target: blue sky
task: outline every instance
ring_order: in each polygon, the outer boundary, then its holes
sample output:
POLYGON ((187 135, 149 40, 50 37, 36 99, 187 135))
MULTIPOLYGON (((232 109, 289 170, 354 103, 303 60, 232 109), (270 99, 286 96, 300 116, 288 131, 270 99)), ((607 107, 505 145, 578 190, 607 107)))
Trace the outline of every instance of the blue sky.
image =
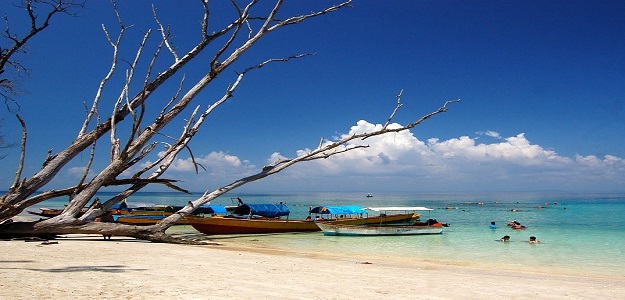
MULTIPOLYGON (((449 111, 407 132, 369 140, 370 148, 325 160, 297 165, 271 178, 243 187, 248 192, 309 191, 414 191, 431 192, 548 191, 601 192, 625 191, 625 3, 621 1, 355 1, 350 8, 271 34, 196 100, 201 106, 216 100, 234 77, 234 72, 265 59, 312 52, 317 55, 284 64, 273 64, 249 75, 231 100, 215 112, 191 144, 195 155, 208 170, 194 175, 184 154, 165 177, 183 179, 182 187, 195 191, 209 190, 250 174, 277 157, 294 157, 298 152, 317 147, 320 137, 330 139, 384 123, 394 107, 396 93, 403 89, 403 106, 394 121, 403 125, 441 106, 445 100, 461 98, 449 111)), ((101 31, 103 23, 114 33, 116 24, 109 1, 91 1, 78 18, 58 17, 48 31, 34 39, 22 60, 32 71, 29 78, 22 78, 21 88, 29 92, 18 98, 29 132, 26 175, 35 173, 50 148, 60 152, 77 135, 85 110, 82 103, 93 99, 98 83, 108 70, 111 52, 101 31)), ((161 21, 172 26, 174 41, 181 53, 197 40, 200 15, 197 1, 129 1, 118 4, 125 23, 134 25, 127 37, 125 57, 130 60, 141 33, 154 27, 150 4, 156 4, 161 21)), ((75 180, 89 156, 85 154, 75 163, 66 167, 49 187, 60 188, 75 180)), ((17 149, 13 149, 1 163, 0 183, 7 188, 13 180, 17 149)), ((3 133, 8 140, 18 142, 20 137, 19 125, 11 114, 2 109, 3 133)), ((292 1, 284 9, 308 13, 316 4, 306 1, 292 1)), ((203 73, 200 63, 185 69, 189 83, 203 73)), ((118 86, 105 95, 109 101, 100 108, 102 114, 110 110, 112 100, 116 98, 118 86)), ((105 164, 107 149, 103 147, 96 168, 105 164)), ((215 24, 225 21, 215 12, 215 24)), ((0 12, 12 11, 2 2, 0 12)), ((219 10, 221 1, 210 2, 219 10)), ((176 83, 167 92, 174 93, 176 83)), ((107 137, 99 145, 107 146, 107 137)))

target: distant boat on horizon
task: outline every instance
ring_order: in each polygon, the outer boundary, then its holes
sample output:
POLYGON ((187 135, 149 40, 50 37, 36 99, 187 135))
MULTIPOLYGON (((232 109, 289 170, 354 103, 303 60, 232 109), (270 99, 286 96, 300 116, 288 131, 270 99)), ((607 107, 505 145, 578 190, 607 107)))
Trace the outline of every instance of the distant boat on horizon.
POLYGON ((374 196, 370 193, 369 193, 365 196, 368 198, 372 197, 374 196))

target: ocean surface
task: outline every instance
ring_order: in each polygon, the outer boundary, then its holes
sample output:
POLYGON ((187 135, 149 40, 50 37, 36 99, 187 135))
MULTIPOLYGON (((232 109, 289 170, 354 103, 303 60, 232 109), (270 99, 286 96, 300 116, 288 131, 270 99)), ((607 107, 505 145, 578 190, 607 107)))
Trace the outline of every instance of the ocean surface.
MULTIPOLYGON (((290 194, 233 194, 225 195, 213 201, 214 205, 234 205, 232 198, 237 197, 248 203, 286 203, 291 211, 291 219, 306 218, 310 206, 327 205, 360 205, 365 207, 386 206, 423 206, 436 209, 429 214, 423 211, 422 219, 433 218, 452 226, 445 228, 443 235, 371 237, 356 237, 324 236, 321 232, 233 236, 204 236, 189 226, 175 226, 172 232, 217 240, 226 238, 233 242, 265 248, 278 248, 297 252, 343 254, 353 257, 383 257, 401 262, 409 260, 434 262, 462 266, 508 270, 520 270, 585 276, 625 278, 625 194, 502 193, 476 194, 454 194, 380 193, 368 198, 365 193, 294 193, 290 194), (523 230, 513 230, 505 225, 514 219, 528 227, 523 230), (527 242, 530 236, 536 236, 541 244, 531 244, 527 242), (505 235, 511 236, 510 242, 504 244, 498 240, 505 235), (490 222, 496 222, 497 229, 489 229, 490 222)), ((200 196, 173 193, 140 193, 129 198, 128 203, 143 203, 181 205, 200 196)), ((46 201, 34 207, 63 207, 65 200, 46 201)), ((112 194, 97 194, 104 201, 112 194)))

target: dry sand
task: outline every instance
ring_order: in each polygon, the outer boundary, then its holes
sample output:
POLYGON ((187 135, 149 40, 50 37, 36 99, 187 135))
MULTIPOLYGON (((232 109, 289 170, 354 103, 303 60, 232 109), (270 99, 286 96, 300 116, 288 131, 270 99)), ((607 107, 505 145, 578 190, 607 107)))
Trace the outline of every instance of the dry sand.
POLYGON ((359 258, 321 254, 284 252, 278 249, 251 249, 222 240, 215 246, 193 246, 149 243, 115 237, 110 241, 104 241, 98 236, 75 235, 57 240, 58 244, 44 245, 40 242, 0 241, 0 299, 249 299, 473 299, 623 299, 625 295, 625 278, 606 278, 574 277, 555 274, 540 274, 524 271, 503 271, 471 268, 418 261, 400 262, 376 258, 359 258))

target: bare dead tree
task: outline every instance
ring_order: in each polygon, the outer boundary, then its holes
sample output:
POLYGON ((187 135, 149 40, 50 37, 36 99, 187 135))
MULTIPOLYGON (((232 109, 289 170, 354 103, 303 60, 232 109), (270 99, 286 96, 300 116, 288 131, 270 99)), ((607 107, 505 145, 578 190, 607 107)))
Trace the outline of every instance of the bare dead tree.
MULTIPOLYGON (((6 108, 10 111, 19 111, 19 105, 13 96, 20 94, 20 90, 17 78, 28 75, 29 70, 26 66, 22 64, 18 56, 26 53, 25 45, 48 27, 53 17, 58 14, 74 15, 73 10, 83 7, 83 3, 71 0, 54 0, 50 1, 40 0, 23 0, 21 5, 30 20, 30 27, 25 35, 19 35, 14 32, 8 15, 3 16, 4 26, 0 32, 0 97, 4 100, 6 108), (42 18, 37 18, 41 14, 45 16, 42 18)), ((0 134, 0 150, 5 150, 13 147, 17 144, 6 141, 4 135, 0 134)), ((0 153, 0 161, 7 155, 0 153)), ((19 116, 17 116, 18 121, 22 122, 19 116)))
POLYGON ((291 159, 282 159, 262 168, 258 173, 235 181, 222 187, 208 190, 200 197, 156 225, 139 227, 112 223, 93 222, 95 218, 114 205, 148 185, 164 184, 173 189, 183 192, 174 179, 160 178, 182 151, 190 151, 189 144, 211 113, 229 100, 246 75, 267 65, 302 58, 310 54, 304 54, 281 58, 271 58, 238 72, 231 85, 227 87, 222 97, 201 110, 202 105, 197 105, 186 118, 187 122, 181 129, 180 134, 166 143, 166 151, 149 166, 142 169, 129 178, 119 178, 122 174, 152 155, 158 144, 155 138, 174 120, 185 117, 184 113, 201 91, 211 84, 215 78, 229 68, 260 40, 268 34, 285 27, 340 10, 351 5, 349 0, 308 13, 286 17, 278 17, 284 1, 276 0, 274 6, 265 11, 253 0, 243 7, 233 3, 235 15, 227 25, 217 30, 209 30, 210 13, 207 0, 202 2, 203 12, 201 38, 185 55, 179 55, 170 38, 169 29, 165 29, 153 8, 154 19, 160 33, 158 44, 153 51, 139 91, 131 94, 130 89, 138 71, 138 63, 146 51, 147 41, 153 38, 150 30, 146 31, 142 41, 136 50, 136 54, 125 73, 125 82, 112 106, 112 114, 105 120, 100 120, 101 97, 111 75, 117 71, 118 53, 123 33, 129 28, 124 25, 118 11, 119 38, 113 38, 104 26, 104 32, 114 52, 110 70, 102 81, 77 137, 67 148, 48 158, 39 172, 28 178, 16 177, 15 184, 0 199, 0 222, 7 220, 34 204, 62 195, 71 196, 71 201, 59 216, 34 223, 24 223, 16 222, 0 225, 0 234, 17 233, 35 235, 76 233, 123 235, 158 242, 182 242, 165 234, 165 230, 200 206, 236 188, 277 173, 297 163, 327 158, 341 153, 368 146, 349 143, 383 134, 407 130, 434 116, 447 111, 449 103, 459 100, 448 101, 439 109, 399 128, 388 126, 401 106, 401 93, 397 97, 397 104, 384 127, 376 131, 355 135, 333 142, 322 141, 317 149, 291 159), (35 195, 36 191, 45 190, 45 185, 56 176, 61 169, 79 154, 91 147, 90 158, 85 168, 89 172, 96 148, 96 141, 108 134, 110 143, 110 163, 89 179, 85 176, 74 186, 65 189, 45 191, 35 195), (213 49, 204 75, 187 89, 183 88, 184 76, 180 78, 179 88, 156 116, 146 116, 145 104, 154 102, 150 96, 166 82, 175 80, 174 75, 185 65, 197 59, 207 49, 213 49), (102 203, 98 201, 88 205, 98 191, 104 186, 127 186, 124 191, 102 203), (153 75, 162 53, 169 53, 174 60, 168 67, 153 75), (126 140, 122 141, 118 132, 123 121, 129 123, 126 140))
POLYGON ((27 33, 21 36, 15 33, 11 27, 11 23, 8 16, 3 16, 4 22, 4 27, 0 34, 0 96, 4 98, 5 104, 9 107, 8 101, 17 104, 12 97, 20 91, 15 79, 10 79, 28 74, 29 70, 20 60, 17 55, 26 53, 25 47, 29 41, 46 29, 48 28, 53 17, 59 14, 75 15, 74 10, 85 7, 83 1, 65 0, 23 0, 21 5, 30 20, 30 27, 27 33), (6 76, 11 72, 14 76, 6 76))

